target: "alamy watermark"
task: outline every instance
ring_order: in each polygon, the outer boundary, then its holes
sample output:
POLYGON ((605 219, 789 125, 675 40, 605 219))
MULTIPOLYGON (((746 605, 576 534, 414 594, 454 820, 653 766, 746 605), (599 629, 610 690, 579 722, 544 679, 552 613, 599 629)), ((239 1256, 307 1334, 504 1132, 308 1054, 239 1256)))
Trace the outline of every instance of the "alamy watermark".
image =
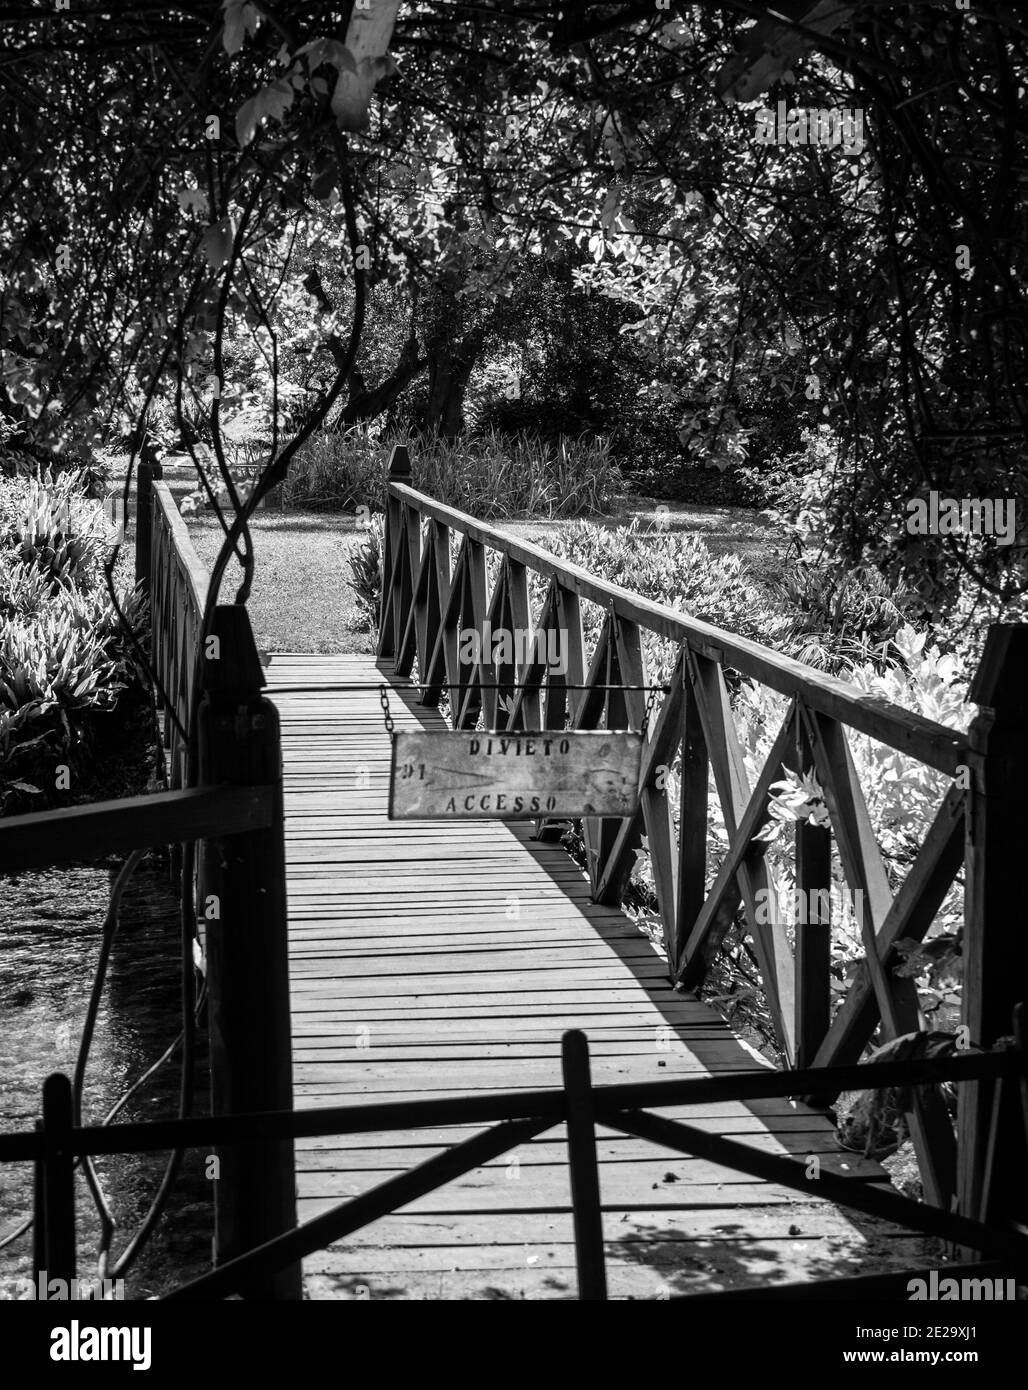
POLYGON ((850 155, 862 153, 864 146, 864 113, 862 108, 833 108, 827 109, 787 108, 786 101, 778 101, 776 111, 763 106, 755 114, 755 142, 764 145, 810 145, 825 148, 841 147, 843 153, 850 155))
POLYGON ((1012 1278, 991 1277, 977 1278, 965 1277, 958 1279, 954 1277, 939 1278, 939 1270, 930 1270, 927 1278, 912 1278, 907 1285, 909 1301, 1017 1301, 1017 1281, 1012 1278))
POLYGON ((152 1357, 152 1329, 144 1327, 84 1326, 72 1319, 69 1327, 55 1327, 51 1333, 50 1359, 54 1361, 131 1361, 134 1370, 150 1370, 152 1357))
POLYGON ((906 529, 911 534, 953 535, 958 533, 995 536, 999 545, 1011 545, 1016 533, 1016 501, 1012 498, 959 498, 941 497, 938 491, 932 490, 927 498, 912 499, 906 503, 907 514, 906 529))
MULTIPOLYGON (((90 503, 78 499, 73 502, 63 498, 50 507, 46 523, 50 529, 58 531, 68 538, 88 534, 91 528, 90 503)), ((107 541, 112 544, 124 544, 127 518, 124 498, 111 494, 102 499, 101 511, 108 530, 107 541)))
POLYGON ((125 1299, 125 1281, 121 1279, 97 1279, 93 1280, 74 1278, 70 1280, 48 1278, 47 1271, 41 1270, 33 1277, 4 1281, 0 1281, 0 1300, 11 1301, 112 1301, 121 1301, 125 1299))
POLYGON ((775 922, 786 922, 794 925, 823 924, 855 925, 858 930, 862 928, 864 919, 864 891, 859 889, 853 890, 833 884, 829 889, 794 890, 780 889, 761 889, 755 895, 755 915, 757 923, 766 925, 775 922))
POLYGON ((557 675, 566 675, 568 668, 568 635, 566 630, 549 628, 544 631, 525 628, 508 629, 503 627, 493 628, 490 619, 485 619, 481 632, 475 628, 460 629, 458 658, 462 663, 479 665, 484 661, 497 666, 516 664, 520 666, 536 663, 546 666, 557 675))

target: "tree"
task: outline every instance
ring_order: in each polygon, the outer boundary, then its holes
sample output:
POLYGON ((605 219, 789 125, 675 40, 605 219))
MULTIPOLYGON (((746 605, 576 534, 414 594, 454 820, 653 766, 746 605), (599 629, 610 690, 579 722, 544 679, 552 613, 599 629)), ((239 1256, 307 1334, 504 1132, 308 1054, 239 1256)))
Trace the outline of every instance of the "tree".
MULTIPOLYGON (((293 230, 319 224, 342 239, 336 309, 319 317, 318 384, 302 414, 300 435, 337 409, 365 419, 425 370, 430 376, 431 418, 452 433, 469 371, 511 289, 516 266, 571 245, 593 258, 578 282, 637 311, 631 334, 691 449, 725 463, 741 456, 752 406, 815 376, 821 413, 842 443, 833 501, 836 540, 853 559, 868 548, 944 592, 962 571, 1002 594, 1024 585, 1024 549, 961 536, 912 537, 903 524, 905 502, 931 488, 958 496, 1025 495, 1024 136, 1017 93, 1025 84, 1025 35, 1002 0, 963 10, 926 3, 844 5, 829 29, 809 3, 789 5, 773 25, 789 38, 791 68, 768 54, 755 5, 552 4, 457 6, 446 0, 371 0, 368 10, 289 0, 271 9, 236 0, 169 10, 144 0, 108 18, 73 11, 8 17, 1 145, 8 162, 0 335, 8 412, 38 437, 67 442, 107 399, 124 404, 162 389, 187 402, 196 372, 220 377, 239 324, 249 327, 269 365, 276 419, 280 314, 298 305, 311 257, 289 250, 293 230), (863 151, 762 144, 755 137, 756 110, 726 97, 808 108, 857 107, 865 114, 863 151), (396 292, 411 311, 389 362, 359 361, 369 303, 396 292), (736 34, 753 49, 731 61, 736 34)), ((280 476, 298 442, 277 438, 271 475, 280 476)))

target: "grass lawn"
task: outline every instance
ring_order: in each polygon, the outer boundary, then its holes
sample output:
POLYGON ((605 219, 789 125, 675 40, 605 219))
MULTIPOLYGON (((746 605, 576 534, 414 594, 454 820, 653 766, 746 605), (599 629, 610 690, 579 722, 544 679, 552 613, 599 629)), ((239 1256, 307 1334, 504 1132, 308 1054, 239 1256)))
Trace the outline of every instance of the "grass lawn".
MULTIPOLYGON (((258 511, 252 525, 255 555, 254 587, 247 605, 259 647, 272 652, 369 653, 375 649, 372 633, 352 630, 355 613, 352 593, 345 580, 349 573, 347 555, 363 539, 352 515, 294 512, 258 511)), ((200 558, 210 568, 220 548, 222 532, 214 516, 188 517, 190 534, 200 558)), ((236 560, 231 561, 221 588, 224 601, 231 602, 241 577, 241 568, 236 560)))

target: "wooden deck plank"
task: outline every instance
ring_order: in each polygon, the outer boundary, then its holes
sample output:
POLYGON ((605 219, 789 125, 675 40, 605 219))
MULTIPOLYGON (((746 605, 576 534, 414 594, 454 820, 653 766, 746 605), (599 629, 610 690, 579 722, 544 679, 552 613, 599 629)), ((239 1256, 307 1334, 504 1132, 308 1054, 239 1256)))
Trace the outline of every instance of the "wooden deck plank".
MULTIPOLYGON (((295 1103, 298 1109, 560 1086, 560 1037, 568 1028, 582 1028, 589 1037, 597 1083, 731 1073, 763 1064, 710 1007, 671 989, 663 959, 620 910, 590 903, 587 877, 557 844, 534 842, 530 823, 390 822, 385 814, 390 756, 376 687, 386 680, 396 728, 446 728, 438 711, 418 709, 371 657, 272 654, 268 693, 281 711, 285 776, 295 1103), (291 690, 276 696, 276 686, 369 686, 358 691, 291 690)), ((874 1246, 878 1264, 911 1262, 911 1237, 861 1218, 859 1226, 811 1193, 773 1187, 703 1160, 684 1157, 600 1127, 597 1135, 612 1296, 628 1299, 666 1296, 661 1291, 856 1273, 874 1246)), ((576 1288, 564 1130, 560 1125, 514 1152, 466 1175, 304 1262, 308 1298, 574 1298, 576 1288)), ((472 1127, 438 1126, 387 1133, 318 1137, 296 1145, 300 1219, 327 1210, 474 1135, 472 1127)), ((815 1154, 825 1170, 863 1182, 885 1180, 879 1164, 839 1150, 827 1117, 784 1099, 673 1106, 663 1113, 802 1163, 815 1154)))

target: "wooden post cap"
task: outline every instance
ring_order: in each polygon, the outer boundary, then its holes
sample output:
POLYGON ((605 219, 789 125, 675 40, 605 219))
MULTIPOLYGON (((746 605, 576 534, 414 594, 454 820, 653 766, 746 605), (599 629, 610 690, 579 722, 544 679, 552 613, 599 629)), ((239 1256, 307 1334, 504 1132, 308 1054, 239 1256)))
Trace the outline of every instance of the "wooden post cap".
POLYGON ((266 683, 248 612, 244 605, 224 604, 215 606, 210 630, 199 655, 202 666, 201 687, 211 695, 229 695, 246 698, 263 688, 266 683))
POLYGON ((408 449, 404 446, 395 446, 392 451, 387 470, 387 477, 392 480, 400 480, 410 478, 412 474, 411 464, 408 449))
POLYGON ((140 446, 139 455, 140 463, 147 465, 152 469, 156 468, 158 471, 156 476, 160 476, 160 466, 155 445, 151 438, 145 438, 140 446))
POLYGON ((967 699, 981 706, 994 708, 998 703, 1011 708, 1023 707, 1028 697, 1028 624, 990 624, 981 660, 970 685, 967 699))

